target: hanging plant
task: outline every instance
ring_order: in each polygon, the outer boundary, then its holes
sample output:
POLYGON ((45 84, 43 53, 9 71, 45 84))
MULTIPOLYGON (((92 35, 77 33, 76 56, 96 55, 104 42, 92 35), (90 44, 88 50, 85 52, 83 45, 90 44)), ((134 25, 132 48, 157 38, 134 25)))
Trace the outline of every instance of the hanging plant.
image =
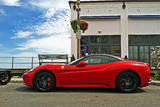
POLYGON ((84 33, 88 28, 88 24, 85 20, 81 20, 80 23, 80 28, 83 32, 84 33))
MULTIPOLYGON (((88 25, 87 21, 83 20, 80 20, 80 31, 81 29, 83 33, 88 29, 88 25)), ((72 20, 71 22, 71 26, 74 32, 75 33, 76 33, 78 29, 77 26, 78 21, 76 20, 72 20)))

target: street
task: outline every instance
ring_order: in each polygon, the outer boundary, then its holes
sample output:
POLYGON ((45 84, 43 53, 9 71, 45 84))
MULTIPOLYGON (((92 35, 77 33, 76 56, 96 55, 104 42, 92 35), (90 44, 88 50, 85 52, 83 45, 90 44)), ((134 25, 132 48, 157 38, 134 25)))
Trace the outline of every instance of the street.
POLYGON ((38 92, 32 89, 31 87, 25 86, 21 83, 9 83, 8 85, 0 86, 0 107, 52 107, 102 107, 152 107, 159 107, 160 103, 160 86, 150 86, 140 89, 138 89, 138 91, 134 93, 122 93, 116 90, 112 89, 107 89, 79 88, 57 88, 57 89, 50 92, 38 92))

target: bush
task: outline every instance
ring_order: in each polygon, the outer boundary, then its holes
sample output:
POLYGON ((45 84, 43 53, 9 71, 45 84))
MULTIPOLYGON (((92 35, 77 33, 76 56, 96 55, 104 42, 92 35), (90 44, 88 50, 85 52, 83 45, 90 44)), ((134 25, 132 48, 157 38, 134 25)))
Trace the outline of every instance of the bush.
POLYGON ((155 75, 151 78, 154 80, 160 80, 160 74, 156 72, 155 71, 155 75))
POLYGON ((74 54, 73 56, 72 54, 71 61, 71 62, 75 60, 74 54))

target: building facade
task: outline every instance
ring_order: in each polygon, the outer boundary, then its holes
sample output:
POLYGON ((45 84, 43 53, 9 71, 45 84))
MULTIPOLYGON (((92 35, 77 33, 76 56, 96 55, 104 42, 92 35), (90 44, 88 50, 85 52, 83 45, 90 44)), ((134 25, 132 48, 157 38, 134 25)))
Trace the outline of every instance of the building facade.
MULTIPOLYGON (((133 60, 145 62, 150 63, 150 55, 151 51, 150 48, 154 47, 156 50, 156 46, 160 46, 160 1, 158 0, 97 0, 93 1, 86 0, 88 1, 81 1, 80 7, 81 9, 80 14, 80 18, 85 20, 88 22, 89 26, 88 30, 81 34, 81 49, 85 44, 88 48, 88 54, 112 54, 117 56, 121 56, 123 59, 126 55, 129 59, 133 60)), ((77 45, 76 34, 75 34, 72 29, 71 36, 71 54, 77 57, 77 45)), ((69 1, 70 6, 71 10, 71 20, 77 19, 77 13, 75 9, 74 11, 75 4, 76 6, 76 1, 69 1)))

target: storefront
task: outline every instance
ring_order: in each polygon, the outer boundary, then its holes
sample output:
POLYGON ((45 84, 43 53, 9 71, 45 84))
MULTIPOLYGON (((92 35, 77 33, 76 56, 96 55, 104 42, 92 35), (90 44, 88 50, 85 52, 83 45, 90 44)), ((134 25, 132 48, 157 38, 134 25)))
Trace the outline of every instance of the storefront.
MULTIPOLYGON (((153 46, 156 50, 156 46, 160 46, 160 2, 157 2, 157 0, 124 0, 110 0, 98 0, 93 1, 87 0, 86 1, 82 0, 80 6, 81 10, 80 15, 81 19, 83 19, 87 21, 89 25, 89 29, 84 33, 82 33, 81 38, 81 49, 84 45, 88 47, 88 54, 112 54, 114 55, 123 57, 123 59, 126 55, 129 59, 139 61, 150 63, 150 57, 151 50, 150 50, 153 46)), ((77 52, 77 44, 75 32, 74 34, 72 30, 71 37, 71 53, 72 55, 73 53, 76 58, 77 52)), ((71 20, 76 19, 77 15, 77 13, 73 8, 76 3, 75 1, 69 1, 70 6, 71 10, 71 20)))

